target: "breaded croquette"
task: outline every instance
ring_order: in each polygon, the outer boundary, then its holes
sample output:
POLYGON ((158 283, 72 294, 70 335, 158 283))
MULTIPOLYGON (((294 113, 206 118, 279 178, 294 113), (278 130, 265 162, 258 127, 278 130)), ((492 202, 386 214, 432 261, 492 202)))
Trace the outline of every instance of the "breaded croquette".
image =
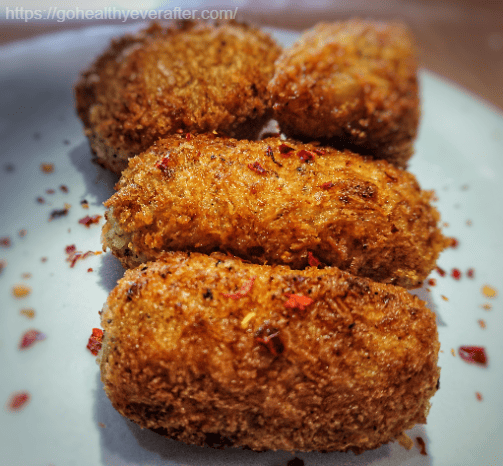
POLYGON ((411 287, 418 287, 434 267, 438 255, 447 244, 438 227, 439 213, 429 203, 432 193, 421 190, 414 176, 382 160, 377 161, 334 149, 271 138, 255 142, 215 137, 211 135, 185 136, 177 135, 160 141, 138 157, 133 158, 115 188, 119 190, 104 204, 108 209, 102 237, 104 248, 110 248, 127 268, 158 257, 165 251, 227 252, 254 263, 283 264, 299 270, 311 263, 321 262, 381 282, 411 287))
POLYGON ((274 63, 281 50, 271 37, 255 28, 233 22, 214 24, 202 22, 182 22, 176 26, 165 28, 156 24, 134 36, 126 36, 112 43, 109 49, 93 63, 89 70, 85 72, 76 87, 77 110, 84 124, 91 147, 101 165, 117 173, 127 168, 127 159, 147 149, 157 138, 178 132, 210 132, 214 130, 231 136, 253 138, 271 116, 266 87, 273 74, 274 63))
POLYGON ((322 139, 336 147, 349 148, 358 153, 385 159, 404 169, 413 152, 413 142, 417 133, 419 118, 419 103, 416 60, 410 30, 401 23, 386 23, 354 19, 347 21, 332 23, 321 23, 304 33, 292 47, 284 51, 277 61, 275 74, 269 86, 275 116, 282 130, 289 136, 307 140, 322 139))
POLYGON ((217 446, 245 446, 254 450, 347 451, 361 452, 394 440, 418 423, 425 423, 431 398, 437 390, 440 370, 437 365, 439 345, 434 315, 423 302, 400 287, 379 284, 330 268, 295 271, 285 266, 268 266, 247 264, 219 253, 209 256, 198 254, 168 253, 157 261, 127 271, 109 297, 102 315, 104 334, 103 348, 99 358, 104 388, 114 407, 123 415, 142 426, 190 444, 217 446))

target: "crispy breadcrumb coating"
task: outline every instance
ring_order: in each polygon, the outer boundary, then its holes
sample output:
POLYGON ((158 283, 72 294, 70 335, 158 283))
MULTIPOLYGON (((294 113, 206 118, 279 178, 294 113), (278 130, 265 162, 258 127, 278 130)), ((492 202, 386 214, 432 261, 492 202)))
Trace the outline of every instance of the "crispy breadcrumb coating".
POLYGON ((285 266, 266 266, 247 264, 221 254, 209 256, 199 254, 169 253, 157 261, 127 271, 109 297, 102 316, 104 333, 103 348, 99 357, 104 388, 114 407, 122 414, 142 426, 190 444, 218 446, 246 446, 254 450, 347 451, 361 452, 402 437, 403 432, 418 423, 425 423, 431 398, 437 390, 440 370, 437 365, 439 346, 434 314, 417 298, 399 287, 374 283, 331 268, 294 271, 285 266))
POLYGON ((78 113, 83 122, 92 148, 101 164, 117 173, 126 168, 128 158, 146 149, 158 138, 181 131, 199 132, 216 131, 233 136, 253 138, 270 117, 266 87, 273 74, 275 60, 281 51, 271 37, 255 28, 233 22, 214 24, 202 22, 183 22, 171 27, 162 27, 156 24, 134 36, 127 35, 113 42, 108 50, 95 61, 83 75, 75 90, 78 113))
POLYGON ((366 159, 352 153, 274 138, 254 142, 200 135, 195 137, 174 136, 160 141, 138 157, 133 158, 116 186, 117 192, 104 204, 108 209, 102 237, 104 248, 110 248, 127 268, 152 260, 168 250, 195 251, 207 253, 217 250, 230 253, 255 263, 284 264, 296 269, 305 268, 311 258, 377 281, 412 287, 419 286, 433 268, 440 252, 448 244, 438 228, 439 214, 429 203, 432 193, 422 191, 413 175, 396 168, 385 161, 366 159))
POLYGON ((385 159, 403 168, 412 154, 419 121, 419 102, 417 76, 417 67, 411 35, 407 27, 400 23, 387 23, 353 19, 348 21, 319 24, 304 33, 292 47, 284 51, 276 63, 275 75, 269 86, 273 104, 275 118, 279 121, 281 129, 289 136, 309 139, 326 139, 336 147, 350 148, 356 152, 385 159))

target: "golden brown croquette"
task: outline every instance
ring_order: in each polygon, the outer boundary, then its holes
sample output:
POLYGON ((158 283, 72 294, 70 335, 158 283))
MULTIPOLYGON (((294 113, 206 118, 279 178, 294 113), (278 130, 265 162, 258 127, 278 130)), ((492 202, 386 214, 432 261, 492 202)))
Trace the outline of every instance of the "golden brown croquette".
POLYGON ((277 61, 275 74, 269 85, 275 116, 282 130, 289 136, 310 140, 325 140, 336 147, 350 148, 356 152, 386 159, 403 169, 413 152, 413 142, 416 136, 419 119, 419 103, 416 60, 410 31, 402 23, 387 23, 353 19, 348 21, 319 24, 304 33, 292 47, 284 51, 277 61))
POLYGON ((190 444, 218 446, 245 446, 254 450, 347 451, 361 452, 394 440, 418 423, 424 423, 439 380, 438 356, 439 346, 434 314, 417 298, 399 287, 374 283, 333 268, 294 271, 285 266, 268 266, 248 264, 221 254, 209 256, 199 254, 169 253, 156 261, 128 271, 108 297, 102 317, 104 333, 103 349, 99 357, 104 388, 114 407, 123 415, 142 426, 190 444))
POLYGON ((382 160, 378 161, 329 148, 272 138, 254 142, 203 135, 188 138, 176 135, 160 141, 138 157, 133 158, 116 186, 117 192, 104 204, 108 209, 103 230, 103 242, 128 268, 152 260, 169 250, 194 251, 205 253, 216 251, 227 252, 256 263, 283 264, 300 270, 315 260, 377 281, 411 287, 418 287, 434 267, 438 255, 447 244, 438 227, 439 213, 429 203, 432 193, 421 190, 414 176, 382 160))
POLYGON ((146 150, 157 138, 178 132, 218 132, 232 136, 253 138, 270 117, 266 87, 273 74, 275 60, 281 51, 278 45, 266 34, 252 27, 232 22, 213 24, 202 22, 181 22, 167 28, 156 24, 134 36, 127 35, 113 42, 108 50, 95 61, 83 75, 75 90, 78 113, 83 122, 93 151, 102 165, 119 174, 126 166, 128 158, 146 150))

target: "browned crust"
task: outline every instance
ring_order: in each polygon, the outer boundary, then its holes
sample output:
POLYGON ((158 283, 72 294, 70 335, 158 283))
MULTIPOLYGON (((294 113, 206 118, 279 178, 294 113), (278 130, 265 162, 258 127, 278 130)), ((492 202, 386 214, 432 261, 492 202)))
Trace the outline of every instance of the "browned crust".
POLYGON ((407 287, 418 287, 433 268, 440 252, 447 244, 438 227, 439 213, 429 203, 432 193, 422 191, 413 175, 398 169, 386 162, 366 159, 354 154, 291 141, 285 143, 294 150, 288 154, 281 154, 282 139, 274 138, 254 142, 200 135, 189 140, 184 137, 176 136, 160 141, 148 151, 133 159, 116 187, 118 191, 105 204, 108 209, 103 234, 104 248, 108 247, 128 267, 156 258, 167 250, 192 250, 207 253, 217 250, 228 252, 256 263, 285 264, 297 269, 305 268, 310 252, 324 264, 337 266, 354 274, 407 287), (301 150, 308 150, 315 158, 308 163, 298 157, 301 150), (257 162, 266 172, 261 175, 249 167, 257 162), (164 158, 165 169, 158 167, 164 158))
POLYGON ((220 254, 209 256, 197 254, 169 253, 157 261, 128 271, 109 296, 101 319, 105 334, 100 364, 105 390, 117 411, 141 425, 187 443, 216 446, 246 446, 255 450, 274 449, 309 451, 353 451, 358 453, 387 443, 418 423, 425 423, 431 397, 437 389, 439 370, 437 363, 439 345, 434 314, 416 297, 397 287, 379 284, 344 273, 335 268, 294 271, 284 266, 271 267, 247 264, 220 254), (286 307, 289 293, 309 297, 313 300, 303 309, 286 307), (256 339, 266 328, 275 333, 274 352, 256 339), (237 292, 255 276, 249 293, 238 299, 232 299, 225 295, 237 292))
POLYGON ((276 69, 274 77, 269 85, 275 116, 282 130, 289 136, 309 139, 325 139, 334 146, 347 148, 363 154, 385 159, 403 168, 413 153, 413 142, 416 137, 420 114, 417 75, 417 66, 412 38, 409 30, 403 23, 387 23, 353 19, 348 21, 319 24, 304 33, 290 49, 285 50, 276 63, 276 69))
POLYGON ((127 166, 127 159, 146 149, 158 138, 178 132, 208 132, 215 131, 241 138, 253 138, 270 117, 266 86, 273 74, 275 60, 281 51, 271 37, 255 28, 234 22, 215 24, 200 22, 184 22, 165 27, 156 24, 134 36, 127 35, 113 42, 108 50, 96 60, 82 76, 75 88, 77 111, 87 130, 92 149, 106 167, 118 172, 127 166))

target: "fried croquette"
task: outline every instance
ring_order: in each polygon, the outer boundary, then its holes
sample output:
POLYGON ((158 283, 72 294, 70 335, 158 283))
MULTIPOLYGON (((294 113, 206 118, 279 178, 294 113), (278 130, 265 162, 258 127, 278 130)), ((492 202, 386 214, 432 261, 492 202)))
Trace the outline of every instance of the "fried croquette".
POLYGON ((439 345, 434 314, 419 299, 400 287, 375 283, 332 268, 295 271, 287 267, 247 264, 219 253, 209 256, 198 254, 168 253, 158 260, 127 271, 110 295, 102 313, 104 338, 99 360, 104 388, 115 409, 141 426, 189 444, 217 446, 245 446, 254 450, 345 451, 361 452, 394 440, 418 423, 425 423, 431 398, 437 390, 440 370, 437 364, 439 345))
POLYGON ((84 124, 91 148, 103 166, 117 173, 127 167, 127 159, 148 148, 157 138, 178 132, 210 132, 214 130, 231 136, 253 138, 271 116, 266 87, 273 74, 274 63, 281 50, 271 37, 255 28, 233 22, 214 24, 199 22, 184 22, 172 27, 165 28, 156 24, 134 36, 126 36, 112 43, 110 47, 83 75, 76 87, 77 111, 84 124))
POLYGON ((438 229, 439 213, 429 203, 432 193, 421 190, 414 176, 382 160, 377 161, 334 149, 273 138, 253 142, 203 135, 188 138, 178 135, 160 141, 138 157, 133 158, 116 186, 117 192, 104 204, 108 208, 102 236, 104 249, 109 248, 128 268, 160 256, 165 251, 227 252, 255 263, 282 264, 301 269, 316 261, 382 282, 411 287, 419 286, 434 267, 438 255, 448 242, 438 229))
POLYGON ((413 142, 416 136, 419 120, 419 103, 416 60, 411 35, 407 27, 400 23, 385 23, 354 19, 348 21, 332 23, 321 23, 304 33, 290 49, 285 50, 277 61, 275 74, 269 85, 275 118, 279 121, 281 130, 291 137, 326 140, 336 147, 348 148, 359 153, 385 159, 404 169, 413 152, 413 142))

